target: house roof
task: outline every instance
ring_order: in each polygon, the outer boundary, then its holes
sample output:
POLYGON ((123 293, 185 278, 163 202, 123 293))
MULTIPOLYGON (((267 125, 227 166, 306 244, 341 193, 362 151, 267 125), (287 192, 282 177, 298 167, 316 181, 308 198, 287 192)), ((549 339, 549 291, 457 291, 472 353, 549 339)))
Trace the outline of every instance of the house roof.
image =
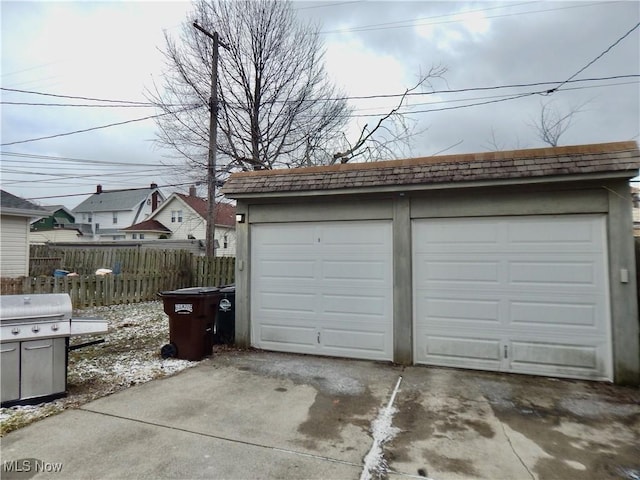
POLYGON ((367 163, 339 164, 329 166, 243 172, 232 174, 225 184, 221 192, 232 198, 250 197, 265 194, 295 194, 300 192, 321 191, 332 192, 349 189, 355 190, 368 188, 418 186, 484 181, 500 181, 517 179, 527 181, 556 177, 561 179, 576 175, 601 174, 615 172, 631 177, 636 176, 640 163, 640 153, 635 142, 611 143, 548 148, 415 158, 402 160, 367 163))
POLYGON ((51 214, 48 210, 20 197, 18 197, 10 193, 0 189, 0 207, 3 214, 31 217, 38 216, 42 217, 44 215, 51 214))
MULTIPOLYGON (((216 203, 215 220, 215 224, 222 226, 235 227, 235 206, 228 203, 218 202, 216 203)), ((200 197, 178 193, 174 194, 181 199, 205 220, 207 218, 208 210, 208 201, 200 197)), ((167 205, 170 202, 166 202, 167 205)))
POLYGON ((147 220, 125 228, 121 229, 121 231, 138 232, 150 232, 167 233, 171 233, 171 230, 158 221, 153 219, 147 220))
POLYGON ((81 203, 73 209, 73 213, 92 212, 117 211, 126 211, 135 209, 150 196, 153 192, 158 191, 162 200, 164 198, 158 188, 148 188, 113 190, 104 190, 100 193, 95 193, 81 203))

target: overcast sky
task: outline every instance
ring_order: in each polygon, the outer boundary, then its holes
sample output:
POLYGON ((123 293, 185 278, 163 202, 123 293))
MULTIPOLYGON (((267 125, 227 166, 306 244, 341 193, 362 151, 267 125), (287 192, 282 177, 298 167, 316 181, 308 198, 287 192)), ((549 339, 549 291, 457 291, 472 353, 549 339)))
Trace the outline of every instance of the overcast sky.
MULTIPOLYGON (((350 96, 376 96, 401 93, 416 82, 419 74, 438 64, 448 69, 443 79, 431 83, 434 90, 468 90, 413 97, 406 117, 420 133, 413 140, 411 156, 478 152, 499 149, 535 148, 545 146, 532 126, 544 103, 563 114, 581 106, 572 125, 560 139, 561 146, 640 139, 640 27, 611 47, 640 22, 640 1, 563 2, 555 1, 472 2, 440 1, 381 2, 349 1, 297 2, 292 4, 302 19, 320 22, 327 70, 336 85, 350 96), (552 95, 540 94, 573 77, 552 95), (482 89, 536 83, 545 84, 515 88, 482 89), (529 93, 521 98, 471 106, 529 93), (609 48, 608 52, 574 77, 573 76, 609 48)), ((13 143, 151 116, 157 112, 148 107, 35 106, 24 103, 97 104, 93 101, 20 93, 10 89, 80 97, 145 102, 144 90, 161 81, 163 30, 176 37, 191 4, 177 1, 48 2, 1 1, 1 181, 2 189, 44 205, 61 204, 73 208, 100 184, 106 189, 144 187, 153 182, 163 186, 177 181, 165 166, 167 152, 155 145, 155 124, 152 119, 44 140, 13 143)), ((388 111, 394 101, 373 98, 351 102, 355 113, 348 134, 377 121, 375 114, 388 111)), ((187 186, 162 188, 166 195, 187 186)))

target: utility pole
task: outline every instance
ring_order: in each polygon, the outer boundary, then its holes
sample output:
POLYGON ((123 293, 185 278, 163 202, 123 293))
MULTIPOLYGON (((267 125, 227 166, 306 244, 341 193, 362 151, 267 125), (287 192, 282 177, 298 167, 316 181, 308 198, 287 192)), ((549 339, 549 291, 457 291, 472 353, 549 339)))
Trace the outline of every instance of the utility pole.
POLYGON ((220 40, 217 32, 210 33, 199 25, 196 21, 192 25, 198 30, 213 40, 213 45, 211 75, 211 95, 209 100, 210 118, 210 127, 207 175, 208 193, 208 204, 205 255, 215 257, 215 222, 216 204, 215 200, 216 184, 216 162, 217 140, 217 114, 218 110, 217 89, 217 75, 218 53, 219 45, 228 48, 220 40))

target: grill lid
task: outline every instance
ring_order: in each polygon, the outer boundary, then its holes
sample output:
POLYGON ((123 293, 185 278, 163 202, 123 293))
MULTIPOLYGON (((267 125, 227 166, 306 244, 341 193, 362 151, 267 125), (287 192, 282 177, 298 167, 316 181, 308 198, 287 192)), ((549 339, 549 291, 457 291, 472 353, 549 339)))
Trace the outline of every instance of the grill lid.
POLYGON ((4 295, 0 296, 0 323, 5 324, 12 324, 49 321, 66 321, 71 319, 72 313, 72 307, 71 300, 68 294, 29 294, 27 295, 4 295))

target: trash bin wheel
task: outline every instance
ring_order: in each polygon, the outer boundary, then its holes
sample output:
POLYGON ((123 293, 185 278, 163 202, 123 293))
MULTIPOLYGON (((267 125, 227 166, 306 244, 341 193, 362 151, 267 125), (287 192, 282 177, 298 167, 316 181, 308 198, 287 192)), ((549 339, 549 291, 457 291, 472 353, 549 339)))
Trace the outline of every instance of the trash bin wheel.
POLYGON ((160 354, 163 359, 176 357, 177 355, 177 347, 174 343, 170 343, 165 345, 161 348, 160 354))

